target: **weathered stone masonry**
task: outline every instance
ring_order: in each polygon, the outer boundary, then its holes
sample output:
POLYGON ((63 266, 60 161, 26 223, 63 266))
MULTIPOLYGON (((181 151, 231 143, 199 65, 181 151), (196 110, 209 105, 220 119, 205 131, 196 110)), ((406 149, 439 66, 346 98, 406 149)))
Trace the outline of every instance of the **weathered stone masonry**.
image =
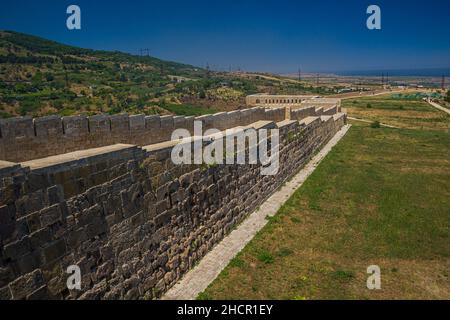
MULTIPOLYGON (((111 130, 98 142, 88 133, 84 139, 87 143, 78 147, 78 151, 36 160, 35 155, 49 156, 75 147, 64 148, 64 141, 76 141, 60 135, 55 136, 56 145, 39 151, 44 142, 39 140, 39 120, 32 121, 36 134, 33 138, 26 125, 16 128, 2 122, 2 139, 19 139, 23 133, 30 134, 32 141, 22 141, 20 145, 28 144, 35 151, 31 153, 1 143, 3 150, 15 150, 15 155, 1 158, 10 161, 28 161, 20 163, 0 161, 0 299, 35 299, 44 298, 67 299, 120 299, 157 298, 172 285, 234 227, 256 208, 287 179, 295 174, 310 157, 344 125, 346 115, 339 113, 331 115, 310 114, 313 110, 291 113, 291 120, 284 120, 285 110, 255 108, 236 112, 236 115, 223 114, 201 117, 205 128, 214 127, 222 129, 238 126, 280 129, 280 170, 276 176, 261 176, 260 165, 174 165, 169 157, 175 142, 157 143, 166 139, 165 133, 144 133, 139 138, 129 126, 124 129, 130 140, 114 137, 110 120, 111 130), (67 267, 74 264, 80 266, 82 275, 82 290, 68 290, 66 286, 67 267), (115 144, 100 147, 109 141, 115 144), (152 140, 156 135, 162 135, 156 141, 152 140)), ((159 129, 164 121, 160 118, 159 129)))
POLYGON ((170 140, 173 130, 179 128, 185 128, 192 132, 195 119, 203 121, 205 129, 214 128, 221 130, 238 126, 245 125, 261 120, 269 119, 273 121, 280 121, 284 119, 284 108, 270 109, 254 108, 206 115, 195 118, 191 116, 159 116, 131 115, 123 114, 115 115, 75 116, 65 117, 51 116, 34 119, 30 117, 21 117, 9 119, 0 119, 0 160, 19 162, 61 154, 79 150, 104 146, 121 143, 143 146, 170 140))

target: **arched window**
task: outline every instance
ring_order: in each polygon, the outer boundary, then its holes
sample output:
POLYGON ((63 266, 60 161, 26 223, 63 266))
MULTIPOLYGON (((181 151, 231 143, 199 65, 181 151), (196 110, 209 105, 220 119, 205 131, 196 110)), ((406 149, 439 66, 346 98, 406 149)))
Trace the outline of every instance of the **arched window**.
POLYGON ((256 103, 260 103, 260 99, 256 99, 256 103))

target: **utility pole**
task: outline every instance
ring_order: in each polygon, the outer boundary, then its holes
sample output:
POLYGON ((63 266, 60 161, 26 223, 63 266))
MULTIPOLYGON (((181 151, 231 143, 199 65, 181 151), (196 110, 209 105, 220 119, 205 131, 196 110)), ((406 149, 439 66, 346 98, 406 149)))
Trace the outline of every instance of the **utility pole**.
POLYGON ((300 83, 301 79, 301 70, 299 67, 298 72, 298 80, 300 83))
POLYGON ((384 73, 382 73, 381 84, 383 88, 384 85, 384 73))
POLYGON ((67 69, 65 64, 63 64, 63 66, 65 77, 66 88, 69 88, 69 82, 67 69))
POLYGON ((387 72, 386 75, 386 85, 389 85, 389 76, 387 72))
POLYGON ((210 68, 209 63, 206 63, 206 77, 209 78, 210 76, 210 68))
POLYGON ((441 83, 441 87, 444 92, 445 89, 445 75, 442 75, 441 83))

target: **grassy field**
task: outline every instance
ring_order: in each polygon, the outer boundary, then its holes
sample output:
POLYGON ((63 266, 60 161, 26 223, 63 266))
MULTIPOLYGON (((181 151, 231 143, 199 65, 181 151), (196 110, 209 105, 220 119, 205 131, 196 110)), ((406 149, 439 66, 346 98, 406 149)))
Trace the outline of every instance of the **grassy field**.
POLYGON ((450 117, 444 113, 432 107, 424 101, 420 100, 399 99, 391 95, 383 95, 381 96, 367 97, 343 100, 342 106, 347 109, 348 115, 357 118, 362 118, 373 121, 377 120, 384 123, 402 128, 417 129, 450 131, 450 117))
MULTIPOLYGON (((214 282, 200 295, 199 299, 429 299, 450 299, 450 134, 447 130, 449 123, 448 118, 440 123, 441 131, 424 117, 413 121, 410 112, 420 112, 439 119, 440 115, 421 103, 410 101, 400 103, 391 99, 381 99, 386 105, 374 99, 366 99, 383 115, 382 119, 372 118, 386 122, 395 119, 398 126, 411 126, 418 129, 371 128, 369 124, 354 123, 349 132, 324 160, 310 177, 257 235, 230 263, 214 282), (366 288, 367 267, 373 264, 381 267, 381 290, 370 290, 366 288), (402 118, 391 113, 406 112, 402 118)), ((352 106, 351 110, 364 109, 362 99, 358 99, 358 105, 352 106)), ((360 114, 366 119, 373 115, 370 110, 360 114)))

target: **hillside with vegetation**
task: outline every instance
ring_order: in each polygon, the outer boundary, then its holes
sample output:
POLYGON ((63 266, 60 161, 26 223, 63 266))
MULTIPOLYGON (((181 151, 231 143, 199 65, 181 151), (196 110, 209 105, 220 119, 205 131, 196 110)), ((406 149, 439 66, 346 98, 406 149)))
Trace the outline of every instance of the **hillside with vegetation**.
POLYGON ((237 72, 217 72, 189 65, 161 60, 153 57, 133 55, 125 53, 84 49, 66 45, 34 36, 8 31, 0 31, 0 117, 4 118, 23 115, 40 116, 55 114, 64 115, 128 112, 127 113, 196 115, 237 109, 245 105, 245 95, 261 92, 281 94, 327 93, 322 89, 287 78, 272 75, 237 72))

